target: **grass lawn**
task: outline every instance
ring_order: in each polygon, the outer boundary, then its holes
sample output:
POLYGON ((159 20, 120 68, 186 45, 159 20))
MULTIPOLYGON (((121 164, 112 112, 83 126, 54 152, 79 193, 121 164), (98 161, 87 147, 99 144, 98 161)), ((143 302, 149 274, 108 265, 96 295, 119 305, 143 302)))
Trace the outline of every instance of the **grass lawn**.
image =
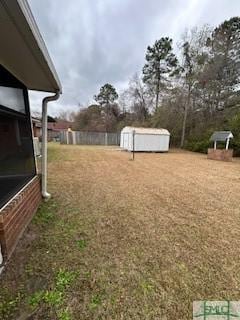
POLYGON ((56 144, 49 144, 49 189, 53 198, 41 207, 28 228, 0 279, 0 319, 29 320, 39 319, 80 320, 98 320, 102 319, 115 320, 144 319, 178 320, 192 319, 192 301, 197 300, 239 300, 240 288, 240 161, 235 159, 233 163, 227 163, 207 160, 205 155, 175 151, 165 154, 136 154, 135 161, 129 161, 129 153, 102 147, 60 146, 56 144))

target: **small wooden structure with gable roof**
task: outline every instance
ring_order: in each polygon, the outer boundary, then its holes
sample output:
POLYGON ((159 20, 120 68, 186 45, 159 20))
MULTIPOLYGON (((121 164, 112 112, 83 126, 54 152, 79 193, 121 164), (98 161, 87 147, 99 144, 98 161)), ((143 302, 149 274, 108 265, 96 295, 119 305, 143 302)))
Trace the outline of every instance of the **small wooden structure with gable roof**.
POLYGON ((208 159, 217 160, 228 161, 232 161, 233 154, 233 150, 231 149, 229 149, 229 143, 231 138, 232 140, 233 136, 233 135, 231 131, 215 131, 212 135, 210 139, 214 144, 214 148, 209 148, 208 151, 208 159), (217 142, 224 142, 225 144, 225 149, 217 149, 217 142))

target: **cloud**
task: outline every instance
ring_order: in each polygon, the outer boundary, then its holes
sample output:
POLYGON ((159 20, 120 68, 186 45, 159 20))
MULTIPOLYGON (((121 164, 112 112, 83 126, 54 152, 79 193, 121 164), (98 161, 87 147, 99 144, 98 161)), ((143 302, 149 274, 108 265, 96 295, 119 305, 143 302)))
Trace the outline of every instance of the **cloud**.
MULTIPOLYGON (((218 24, 223 20, 229 18, 237 12, 238 0, 231 0, 231 7, 228 0, 211 1, 203 0, 192 0, 180 1, 172 0, 166 1, 158 0, 72 0, 29 0, 30 5, 62 83, 63 89, 63 94, 60 99, 49 106, 49 112, 55 115, 62 110, 76 110, 79 103, 85 104, 92 101, 93 96, 105 82, 109 82, 121 90, 135 72, 140 72, 144 63, 144 58, 147 45, 151 45, 155 40, 161 37, 170 35, 176 42, 184 30, 197 24, 218 24)), ((40 110, 42 94, 31 92, 30 96, 32 108, 36 110, 40 110)))

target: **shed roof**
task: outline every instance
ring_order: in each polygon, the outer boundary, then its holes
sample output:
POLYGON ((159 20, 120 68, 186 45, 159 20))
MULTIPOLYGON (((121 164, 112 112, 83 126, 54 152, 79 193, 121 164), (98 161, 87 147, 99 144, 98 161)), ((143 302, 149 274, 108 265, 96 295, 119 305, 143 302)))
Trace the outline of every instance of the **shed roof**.
POLYGON ((215 131, 212 135, 210 139, 210 141, 220 141, 224 142, 228 139, 234 138, 233 137, 233 135, 231 131, 215 131))
POLYGON ((138 134, 143 134, 160 135, 170 135, 169 131, 167 129, 157 128, 151 128, 135 127, 127 126, 122 129, 123 134, 125 132, 133 132, 134 129, 135 131, 135 133, 138 134))
POLYGON ((41 91, 54 92, 61 91, 61 85, 55 69, 47 50, 46 46, 35 21, 29 6, 27 0, 0 0, 0 38, 1 44, 0 59, 0 63, 19 80, 29 89, 41 91))

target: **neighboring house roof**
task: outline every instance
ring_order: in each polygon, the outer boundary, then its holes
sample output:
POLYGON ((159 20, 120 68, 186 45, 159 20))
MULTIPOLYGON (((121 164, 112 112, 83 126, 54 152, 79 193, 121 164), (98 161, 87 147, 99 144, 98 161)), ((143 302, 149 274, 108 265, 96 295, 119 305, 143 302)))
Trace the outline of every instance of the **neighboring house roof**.
MULTIPOLYGON (((73 126, 73 122, 68 121, 64 120, 56 120, 53 118, 49 116, 48 119, 48 130, 59 131, 67 130, 67 129, 72 127, 73 126)), ((33 117, 32 116, 32 121, 36 127, 42 127, 42 122, 41 118, 33 117)))
POLYGON ((72 127, 73 123, 69 121, 63 120, 58 120, 54 123, 48 123, 48 127, 54 129, 52 130, 60 131, 67 130, 67 129, 72 127))
POLYGON ((54 92, 61 91, 61 85, 55 69, 47 50, 46 46, 34 19, 30 8, 26 0, 0 0, 0 30, 1 52, 1 64, 19 80, 29 89, 34 90, 50 92, 54 92))
POLYGON ((210 138, 210 141, 220 141, 224 142, 228 139, 234 138, 233 137, 233 135, 231 131, 215 131, 210 138))
POLYGON ((34 117, 30 117, 32 118, 32 122, 35 123, 40 123, 41 125, 41 119, 34 117))
POLYGON ((143 134, 160 135, 167 135, 169 136, 170 134, 168 130, 160 128, 161 129, 153 128, 149 128, 135 127, 131 127, 127 126, 122 129, 122 133, 126 132, 127 133, 131 132, 132 133, 134 129, 135 131, 135 133, 138 134, 143 134))

